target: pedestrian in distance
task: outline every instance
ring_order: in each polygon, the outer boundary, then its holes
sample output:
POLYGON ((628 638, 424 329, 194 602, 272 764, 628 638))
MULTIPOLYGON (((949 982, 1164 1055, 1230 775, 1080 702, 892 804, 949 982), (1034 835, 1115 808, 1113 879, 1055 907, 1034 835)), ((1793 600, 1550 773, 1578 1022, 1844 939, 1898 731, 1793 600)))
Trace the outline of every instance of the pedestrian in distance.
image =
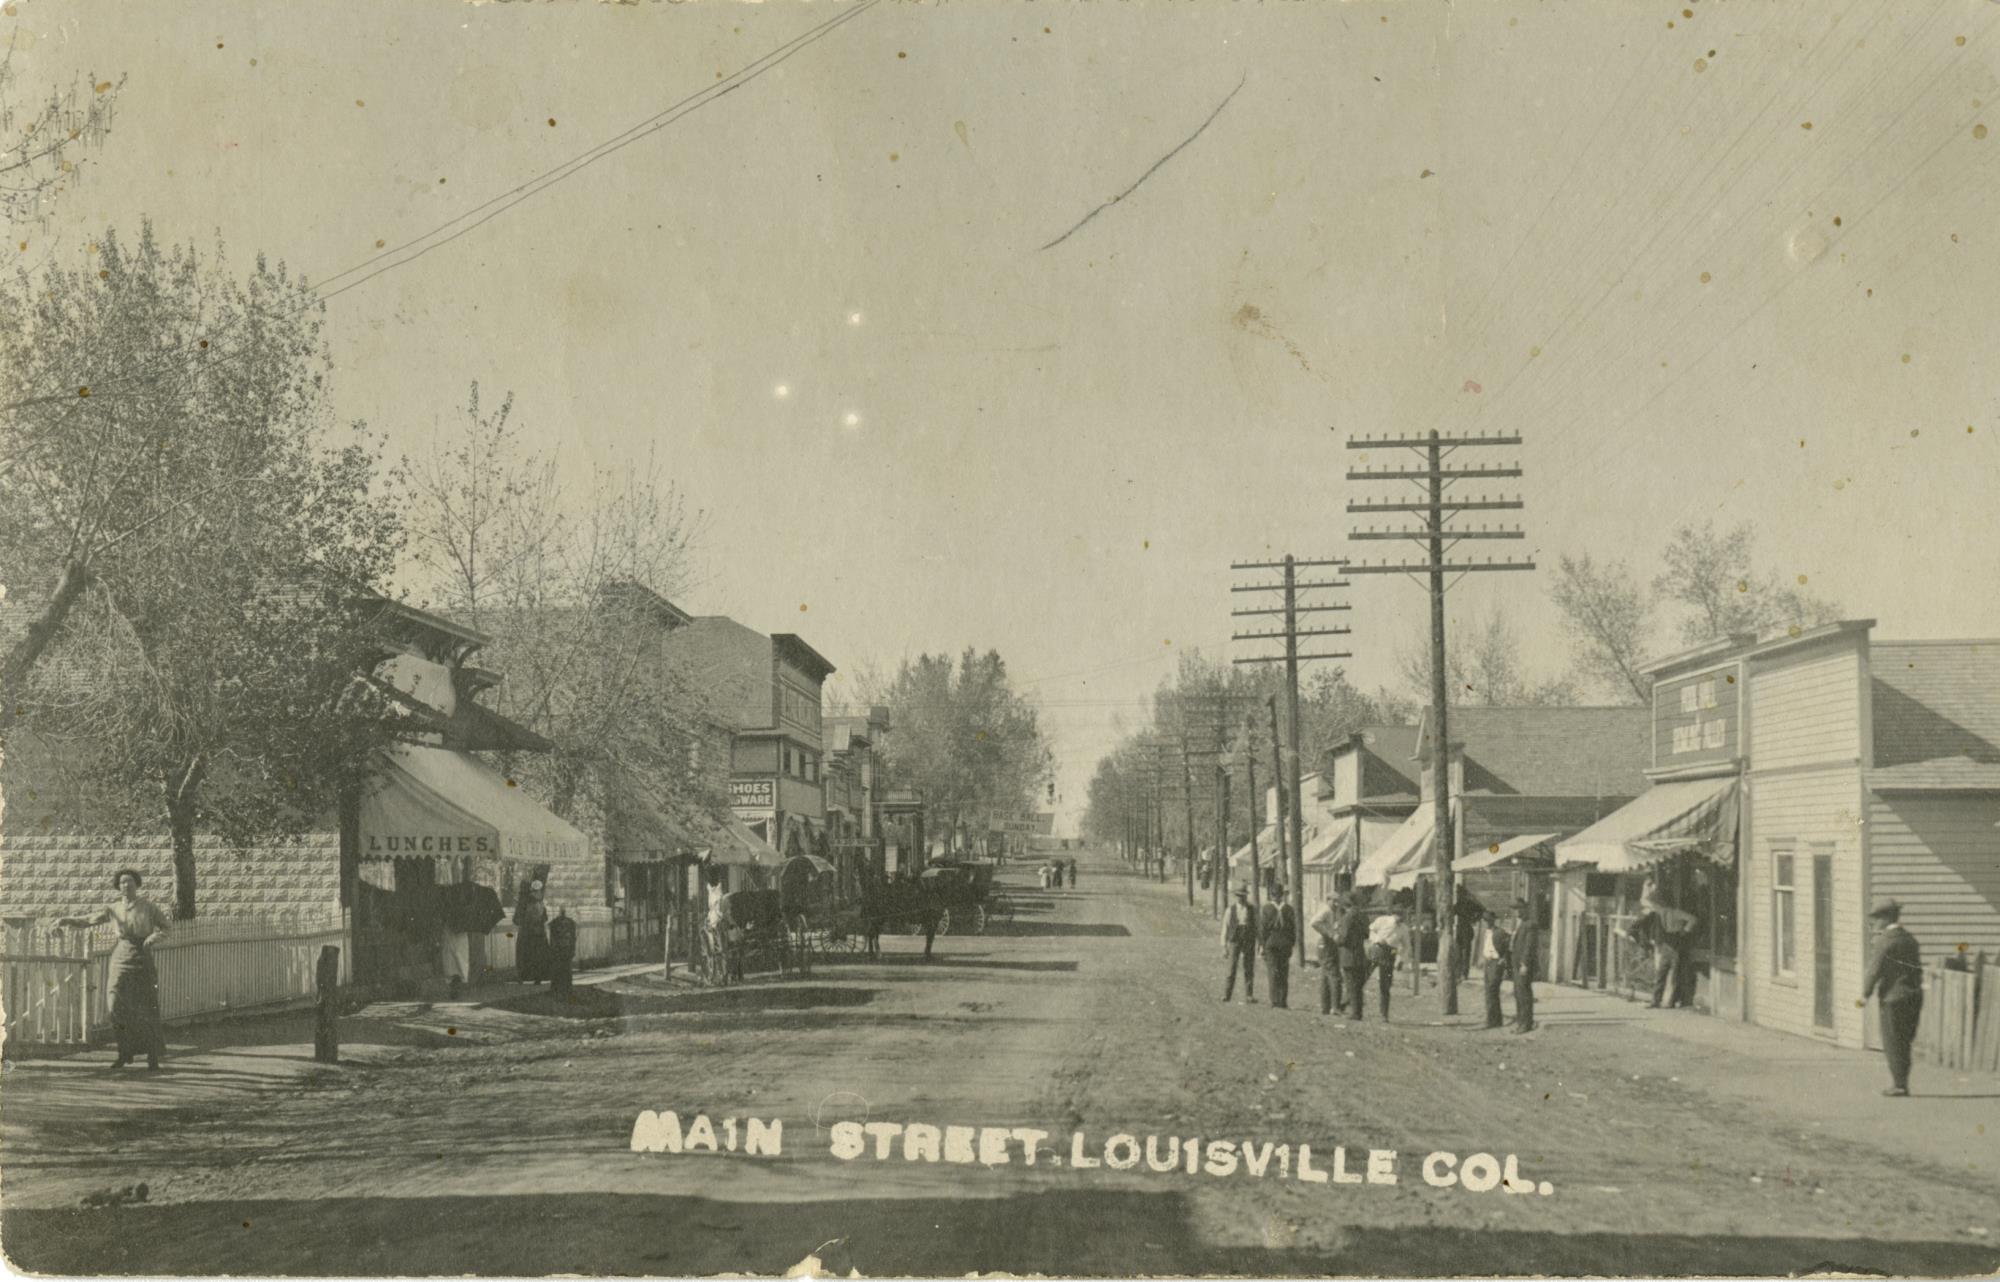
POLYGON ((862 918, 866 955, 872 958, 879 956, 879 946, 884 908, 884 886, 879 876, 871 872, 863 876, 861 884, 862 918))
POLYGON ((1413 949, 1411 932, 1401 913, 1392 910, 1374 918, 1369 927, 1368 946, 1368 962, 1377 978, 1381 1018, 1386 1022, 1389 1016, 1393 978, 1399 956, 1413 949))
POLYGON ((1451 911, 1454 948, 1453 962, 1456 979, 1462 980, 1470 976, 1473 964, 1472 947, 1477 928, 1486 915, 1484 906, 1461 885, 1456 890, 1456 899, 1451 911))
POLYGON ((136 1055, 145 1054, 149 1070, 158 1070, 164 1050, 156 970, 151 949, 169 930, 169 918, 159 907, 139 894, 143 881, 141 873, 129 868, 117 871, 112 880, 120 899, 90 917, 65 917, 56 922, 57 927, 85 929, 112 922, 118 929, 118 940, 108 960, 112 1024, 118 1049, 111 1069, 123 1069, 136 1055))
POLYGON ((1254 1003, 1255 959, 1258 937, 1258 924, 1255 910, 1249 901, 1247 888, 1239 885, 1234 891, 1234 898, 1224 915, 1221 942, 1228 968, 1223 997, 1225 1003, 1231 1000, 1240 964, 1243 980, 1245 1001, 1254 1003))
POLYGON ((1319 994, 1320 1013, 1327 1015, 1337 1008, 1344 1009, 1340 966, 1338 954, 1337 925, 1340 914, 1338 901, 1330 898, 1315 913, 1307 925, 1318 942, 1319 994))
POLYGON ((1271 889, 1271 898, 1264 906, 1259 932, 1266 969, 1270 1003, 1274 1008, 1285 1009, 1288 1004, 1290 957, 1298 941, 1296 914, 1286 899, 1283 884, 1274 884, 1271 889))
POLYGON ((541 880, 532 880, 521 890, 514 916, 517 980, 538 985, 546 980, 548 947, 547 914, 543 899, 544 886, 541 880))
POLYGON ((933 953, 934 940, 940 924, 942 910, 936 890, 919 880, 918 891, 924 937, 924 950, 923 957, 926 962, 934 960, 933 953))
POLYGON ((1364 1016, 1364 987, 1366 974, 1369 920, 1363 901, 1365 895, 1358 893, 1346 905, 1336 922, 1337 957, 1341 971, 1341 987, 1349 1018, 1358 1022, 1364 1016))
POLYGON ((569 916, 565 907, 559 907, 556 917, 549 922, 547 928, 549 945, 548 968, 552 995, 565 998, 572 993, 573 967, 577 944, 578 930, 576 921, 569 916))
POLYGON ((1882 1093, 1890 1097, 1908 1097, 1913 1043, 1919 1026, 1924 998, 1924 978, 1919 941, 1900 924, 1901 904, 1893 898, 1880 901, 1870 914, 1877 928, 1871 961, 1865 977, 1863 1003, 1872 996, 1877 998, 1882 1041, 1893 1084, 1882 1093))
POLYGON ((1071 859, 1067 861, 1067 874, 1069 887, 1073 889, 1077 886, 1077 865, 1076 860, 1071 859))
POLYGON ((1535 921, 1531 907, 1526 901, 1517 901, 1514 911, 1516 923, 1511 933, 1509 962, 1512 973, 1516 1015, 1512 1032, 1529 1033, 1535 1030, 1533 987, 1540 944, 1540 931, 1535 921))
POLYGON ((1483 912, 1472 943, 1471 952, 1477 957, 1481 970, 1484 1004, 1484 1029, 1499 1029, 1505 1022, 1502 1001, 1502 984, 1508 972, 1510 937, 1495 915, 1489 910, 1483 912))

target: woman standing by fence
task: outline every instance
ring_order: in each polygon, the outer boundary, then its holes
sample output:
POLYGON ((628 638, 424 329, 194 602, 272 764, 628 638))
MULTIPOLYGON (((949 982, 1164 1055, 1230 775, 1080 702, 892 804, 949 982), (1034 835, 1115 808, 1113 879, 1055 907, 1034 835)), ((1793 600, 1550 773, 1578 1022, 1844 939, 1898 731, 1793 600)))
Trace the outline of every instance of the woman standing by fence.
POLYGON ((118 927, 119 939, 109 959, 112 1021, 117 1043, 117 1056, 111 1068, 123 1068, 136 1054, 145 1053, 149 1069, 159 1069, 163 1047, 157 972, 149 948, 168 931, 169 922, 165 912, 139 894, 143 877, 133 869, 120 869, 113 877, 121 898, 92 917, 75 917, 58 920, 58 926, 85 929, 112 922, 118 927))

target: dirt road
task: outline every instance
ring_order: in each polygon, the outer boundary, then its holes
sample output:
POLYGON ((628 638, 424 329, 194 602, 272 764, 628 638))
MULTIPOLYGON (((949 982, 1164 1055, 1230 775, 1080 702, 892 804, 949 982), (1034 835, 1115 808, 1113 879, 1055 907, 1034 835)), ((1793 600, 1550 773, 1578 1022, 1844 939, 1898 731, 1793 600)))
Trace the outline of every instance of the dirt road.
MULTIPOLYGON (((980 936, 940 937, 935 962, 920 959, 921 942, 894 938, 880 963, 823 963, 809 980, 696 993, 625 981, 563 1006, 529 995, 440 1031, 437 1010, 388 1020, 361 1063, 288 1075, 239 1094, 195 1093, 142 1110, 43 1107, 34 1075, 11 1072, 1 1104, 5 1249, 17 1267, 42 1271, 295 1273, 781 1273, 824 1244, 827 1264, 869 1275, 987 1271, 1118 1274, 1775 1273, 1827 1268, 1951 1274, 2000 1268, 2000 1184, 1990 1163, 1972 1168, 1827 1133, 1806 1109, 1776 1111, 1678 1082, 1666 1039, 1578 1021, 1519 1038, 1442 1021, 1429 998, 1352 1026, 1317 1014, 1310 973, 1294 977, 1292 1010, 1219 1002, 1219 950, 1208 916, 1106 860, 1085 860, 1081 888, 1045 893, 1009 870, 1016 922, 980 936), (681 1153, 632 1151, 642 1111, 675 1114, 681 1153), (145 1205, 85 1210, 86 1191, 146 1180, 145 1205), (743 1151, 748 1118, 783 1122, 777 1155, 743 1151), (1517 1191, 1484 1185, 1513 1157, 1517 1191), (698 1113, 713 1124, 718 1152, 701 1151, 698 1113)), ((2000 1120, 2000 1102, 1967 1096, 1906 1107, 1956 1107, 1967 1131, 2000 1120)))

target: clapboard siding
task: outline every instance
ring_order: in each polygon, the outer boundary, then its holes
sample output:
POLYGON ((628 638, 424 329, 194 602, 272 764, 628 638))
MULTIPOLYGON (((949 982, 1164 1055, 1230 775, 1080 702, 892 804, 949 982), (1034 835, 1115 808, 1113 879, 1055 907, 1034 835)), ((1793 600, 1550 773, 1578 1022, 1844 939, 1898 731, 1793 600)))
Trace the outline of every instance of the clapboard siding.
POLYGON ((1902 922, 1920 942, 1927 962, 1958 952, 2000 954, 2000 796, 1923 797, 1908 795, 1876 795, 1871 799, 1869 835, 1875 896, 1892 896, 1903 903, 1902 922))
POLYGON ((1751 672, 1750 756, 1755 770, 1764 771, 1827 761, 1859 759, 1861 750, 1860 682, 1862 673, 1860 652, 1850 644, 1831 651, 1818 647, 1792 655, 1781 655, 1756 663, 1751 672))
POLYGON ((1749 785, 1754 814, 1746 869, 1747 909, 1742 926, 1742 957, 1755 1023, 1805 1036, 1826 1035, 1813 1024, 1814 940, 1813 856, 1830 852, 1834 876, 1833 969, 1832 977, 1834 1034, 1841 1043, 1862 1044, 1862 1012, 1852 1005, 1866 964, 1861 853, 1861 781, 1858 767, 1848 766, 1759 778, 1753 771, 1749 785), (1795 860, 1794 893, 1795 965, 1790 976, 1777 975, 1774 932, 1774 849, 1789 839, 1795 860))

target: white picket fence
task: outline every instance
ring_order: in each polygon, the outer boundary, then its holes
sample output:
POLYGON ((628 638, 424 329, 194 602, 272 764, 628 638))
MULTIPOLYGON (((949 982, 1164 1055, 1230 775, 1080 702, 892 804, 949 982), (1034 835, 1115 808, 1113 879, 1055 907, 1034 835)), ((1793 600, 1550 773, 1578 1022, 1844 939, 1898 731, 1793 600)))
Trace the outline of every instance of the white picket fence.
MULTIPOLYGON (((158 971, 162 1018, 171 1021, 280 1006, 313 999, 319 950, 328 943, 341 948, 341 982, 350 980, 350 954, 344 917, 336 908, 252 918, 216 918, 177 923, 151 951, 158 971)), ((38 925, 8 927, 0 941, 0 1001, 4 1001, 6 1034, 9 1044, 37 1046, 81 1045, 110 1028, 109 959, 117 937, 114 929, 64 930, 38 925)))

